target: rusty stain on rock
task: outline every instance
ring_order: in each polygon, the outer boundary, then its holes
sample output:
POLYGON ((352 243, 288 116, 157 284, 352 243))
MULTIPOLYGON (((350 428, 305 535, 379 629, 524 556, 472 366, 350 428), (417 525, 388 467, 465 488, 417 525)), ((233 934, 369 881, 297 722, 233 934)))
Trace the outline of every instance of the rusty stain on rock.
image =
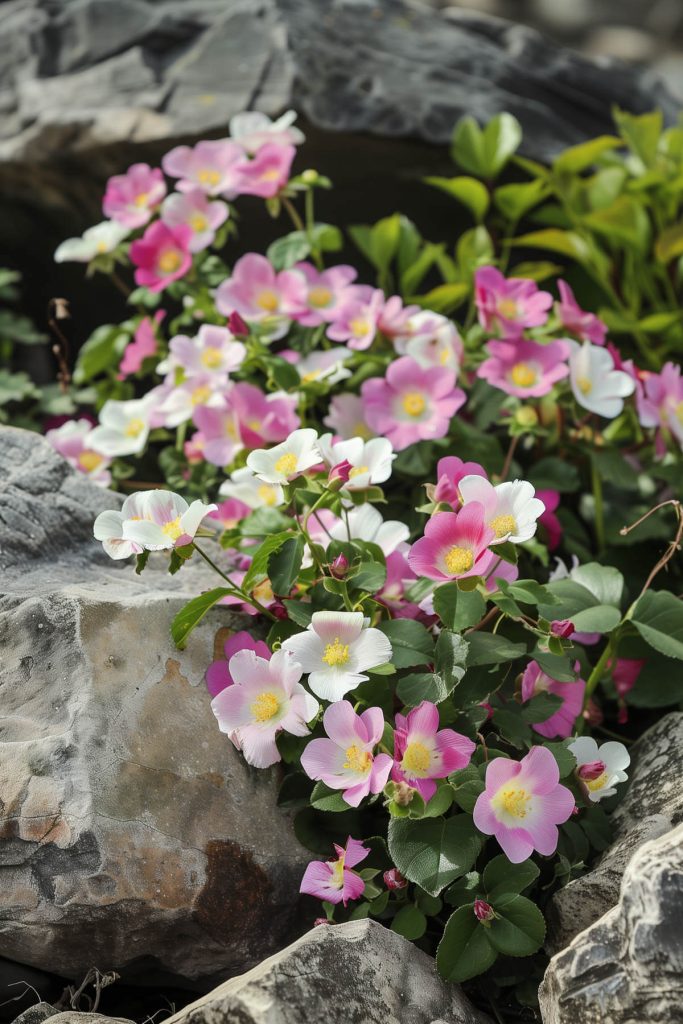
POLYGON ((272 884, 266 872, 255 862, 251 853, 243 848, 238 843, 226 840, 212 840, 207 843, 206 850, 207 861, 206 882, 195 902, 194 913, 195 918, 213 939, 228 944, 234 942, 236 929, 246 935, 255 935, 267 927, 271 906, 272 884))

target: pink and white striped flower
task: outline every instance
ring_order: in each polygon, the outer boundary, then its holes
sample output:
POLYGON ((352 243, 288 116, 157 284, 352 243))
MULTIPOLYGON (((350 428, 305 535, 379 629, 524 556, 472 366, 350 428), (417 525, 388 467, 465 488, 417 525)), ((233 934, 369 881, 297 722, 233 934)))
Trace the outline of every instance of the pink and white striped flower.
POLYGON ((307 746, 301 757, 302 768, 310 778, 322 781, 328 788, 343 791, 343 798, 350 806, 357 807, 363 799, 371 793, 381 792, 388 778, 392 763, 392 757, 382 753, 376 755, 372 752, 382 737, 385 724, 381 708, 371 707, 358 716, 354 711, 353 706, 349 701, 343 700, 330 705, 324 713, 323 724, 328 738, 313 739, 307 746))
POLYGON ((137 493, 138 505, 136 513, 124 521, 124 537, 150 551, 166 550, 187 545, 191 543, 206 516, 218 507, 214 504, 205 504, 197 499, 189 505, 183 497, 171 491, 156 490, 137 493))
POLYGON ((438 512, 430 518, 425 527, 424 536, 412 545, 408 558, 409 565, 417 575, 440 581, 446 581, 484 574, 492 563, 494 555, 488 548, 495 536, 494 530, 485 524, 484 508, 479 502, 473 501, 465 506, 460 513, 438 512))
POLYGON ((535 490, 531 483, 522 480, 506 481, 495 486, 478 474, 461 478, 458 485, 464 509, 472 502, 483 506, 485 523, 493 532, 494 538, 490 543, 495 544, 510 541, 514 543, 523 543, 535 535, 538 521, 545 511, 545 505, 535 495, 535 490))

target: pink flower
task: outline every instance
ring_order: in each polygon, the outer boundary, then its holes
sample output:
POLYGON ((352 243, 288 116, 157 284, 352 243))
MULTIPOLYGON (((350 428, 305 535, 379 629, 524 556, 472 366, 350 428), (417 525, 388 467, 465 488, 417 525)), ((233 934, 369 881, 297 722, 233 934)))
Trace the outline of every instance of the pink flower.
POLYGON ((180 385, 164 384, 147 393, 157 399, 150 421, 152 427, 164 427, 173 429, 192 418, 199 407, 209 407, 220 409, 224 405, 223 390, 224 384, 217 375, 206 373, 189 376, 180 385))
MULTIPOLYGON (((521 684, 521 694, 523 703, 541 693, 547 692, 562 698, 562 706, 545 721, 533 723, 532 728, 541 735, 547 738, 558 737, 563 740, 572 734, 577 717, 581 715, 585 690, 585 682, 579 679, 574 682, 560 682, 549 677, 537 662, 531 660, 523 674, 521 684)), ((577 662, 574 668, 578 671, 579 666, 577 662)))
POLYGON ((450 512, 438 512, 426 524, 424 536, 414 543, 408 556, 409 565, 417 575, 440 581, 446 581, 484 574, 495 558, 488 546, 495 537, 495 531, 486 525, 484 519, 484 507, 478 502, 472 501, 458 514, 450 512))
POLYGON ((241 342, 237 341, 227 328, 211 324, 205 324, 200 327, 196 336, 192 338, 184 335, 177 335, 169 342, 169 357, 157 366, 157 373, 173 373, 179 367, 187 377, 203 376, 208 374, 219 378, 223 384, 227 383, 228 375, 241 367, 246 355, 246 346, 241 342))
POLYGON ((118 222, 131 229, 142 227, 148 222, 154 209, 162 200, 166 194, 166 184, 161 170, 157 168, 152 169, 147 163, 138 163, 131 166, 125 174, 113 176, 108 180, 103 203, 103 211, 105 216, 118 222))
POLYGON ((97 452, 89 447, 88 440, 94 426, 86 417, 76 420, 67 420, 58 428, 47 430, 45 438, 57 452, 64 457, 69 464, 80 473, 86 475, 95 483, 106 488, 111 481, 111 475, 108 468, 111 460, 104 455, 97 452))
POLYGON ((370 853, 370 849, 363 846, 361 842, 348 836, 345 849, 334 843, 337 860, 325 862, 313 861, 307 866, 300 887, 300 893, 311 895, 327 902, 335 904, 342 902, 345 907, 350 899, 356 900, 364 893, 365 883, 361 877, 351 869, 367 857, 370 853))
POLYGON ((317 716, 319 704, 304 688, 299 681, 302 674, 301 667, 291 654, 281 649, 275 652, 269 660, 258 656, 253 650, 241 649, 230 658, 228 669, 233 682, 217 694, 210 703, 221 730, 227 734, 237 749, 242 751, 247 762, 256 767, 268 767, 282 760, 275 741, 277 734, 282 731, 297 736, 306 736, 309 731, 307 723, 317 716))
POLYGON ((553 299, 551 293, 539 291, 535 282, 521 278, 506 279, 496 268, 490 266, 478 269, 475 274, 475 299, 481 324, 487 331, 496 332, 501 331, 504 337, 518 336, 521 329, 543 325, 546 321, 553 299))
POLYGON ((322 781, 329 789, 342 790, 343 799, 351 806, 357 807, 367 795, 380 792, 386 784, 392 764, 392 758, 386 754, 373 755, 373 749, 381 740, 385 724, 381 708, 370 707, 360 715, 355 714, 352 703, 346 700, 340 700, 328 707, 322 720, 328 738, 314 739, 307 746, 301 756, 302 767, 310 778, 322 781))
POLYGON ((563 529, 559 519, 555 513, 560 503, 560 492, 550 489, 536 491, 536 496, 545 506, 545 510, 540 516, 538 521, 545 528, 548 539, 548 547, 550 551, 555 550, 560 544, 563 532, 563 529))
POLYGON ((251 514, 252 510, 248 505, 236 498, 231 498, 219 503, 217 509, 213 512, 209 514, 208 518, 213 519, 220 523, 226 529, 232 529, 247 516, 251 514))
POLYGON ((245 631, 240 631, 231 635, 224 643, 225 658, 214 661, 207 669, 205 676, 207 688, 213 698, 227 687, 233 685, 234 681, 229 669, 229 661, 239 650, 250 650, 266 661, 270 660, 271 654, 267 644, 260 640, 256 641, 245 631))
POLYGON ((294 271, 276 272, 266 257, 255 253, 249 253, 239 259, 234 266, 232 276, 220 285, 216 293, 216 306, 219 312, 228 317, 235 310, 249 321, 260 323, 272 329, 272 337, 281 337, 286 331, 290 321, 306 311, 306 284, 301 275, 294 271))
POLYGON ((269 443, 278 443, 287 439, 291 433, 300 426, 300 419, 296 412, 297 398, 284 392, 275 392, 267 395, 253 385, 243 382, 238 382, 227 395, 227 401, 236 416, 239 426, 240 438, 247 448, 259 448, 269 443))
POLYGON ((378 323, 379 330, 387 337, 392 339, 401 335, 408 329, 414 315, 421 312, 420 307, 416 305, 404 306, 400 296, 394 295, 385 300, 384 305, 380 313, 378 323))
POLYGON ((436 791, 435 779, 443 778, 468 765, 476 745, 466 737, 450 729, 439 730, 439 709, 431 702, 423 701, 419 706, 411 710, 407 716, 396 714, 394 762, 392 770, 392 779, 397 782, 405 782, 418 791, 425 801, 429 801, 436 791))
POLYGON ((241 167, 245 161, 245 155, 243 149, 235 143, 227 140, 202 141, 191 147, 185 145, 176 147, 163 157, 162 164, 164 171, 171 177, 180 179, 176 186, 179 191, 189 193, 198 189, 209 195, 233 194, 238 190, 241 174, 241 167))
POLYGON ((665 434, 670 433, 683 447, 683 380, 680 366, 668 361, 659 374, 649 373, 637 377, 636 403, 639 419, 642 426, 657 429, 665 434))
POLYGON ((168 196, 162 205, 161 220, 170 227, 186 226, 190 228, 191 235, 188 247, 190 252, 196 253, 208 247, 214 240, 217 229, 228 219, 229 211, 227 204, 219 200, 210 203, 205 192, 198 188, 185 193, 175 192, 168 196))
POLYGON ((556 310, 563 327, 582 341, 587 340, 596 345, 604 345, 608 327, 595 315, 581 309, 576 300, 572 290, 566 282, 560 279, 557 281, 560 294, 560 300, 556 305, 556 310))
POLYGON ((550 635, 560 638, 570 638, 575 632, 575 627, 573 622, 567 618, 562 620, 553 620, 550 624, 550 635))
POLYGON ((503 580, 508 583, 512 583, 519 578, 519 570, 518 566, 500 559, 497 563, 494 560, 493 567, 489 571, 485 581, 485 586, 488 592, 492 593, 499 589, 498 580, 503 580))
POLYGON ((238 189, 241 194, 253 195, 263 198, 270 198, 275 196, 284 188, 288 181, 292 163, 296 154, 295 146, 266 143, 258 151, 254 158, 243 163, 240 167, 238 189))
POLYGON ((456 511, 461 506, 461 499, 458 489, 458 484, 460 480, 469 475, 477 475, 487 479, 486 471, 478 463, 470 462, 463 462, 458 456, 446 456, 437 462, 437 482, 434 488, 433 497, 434 502, 442 502, 451 504, 456 511))
POLYGON ((361 389, 366 421, 377 435, 387 437, 396 452, 420 440, 440 438, 447 434, 451 419, 466 400, 464 392, 455 386, 455 372, 436 368, 423 368, 411 357, 402 357, 390 364, 384 378, 372 378, 364 382, 361 389))
POLYGON ((477 376, 488 381, 490 385, 512 395, 522 398, 540 397, 549 393, 558 381, 568 376, 569 370, 566 362, 570 351, 566 342, 558 340, 543 345, 520 338, 512 340, 490 341, 485 347, 490 356, 477 368, 477 376))
POLYGON ((155 329, 155 325, 159 325, 165 316, 165 311, 159 310, 154 315, 153 319, 149 317, 143 317, 135 331, 133 340, 129 342, 124 351, 123 357, 119 366, 118 378, 123 379, 130 374, 139 372, 142 367, 144 360, 156 354, 158 345, 155 329))
POLYGON ((489 922, 495 917, 495 913, 490 904, 479 898, 474 900, 473 911, 476 918, 481 922, 489 922))
POLYGON ((328 488, 338 490, 349 481, 351 472, 354 467, 346 458, 340 462, 332 466, 329 470, 327 484, 328 488))
POLYGON ((221 467, 229 465, 235 456, 243 448, 236 409, 225 400, 220 407, 211 407, 204 405, 197 406, 193 411, 193 420, 201 434, 201 450, 206 461, 221 467))
POLYGON ((617 658, 615 662, 608 663, 608 667, 612 669, 612 677, 615 688, 619 697, 623 699, 632 689, 647 661, 640 659, 617 658))
POLYGON ((379 319, 385 304, 384 294, 381 290, 362 285, 352 286, 352 298, 339 311, 337 316, 326 332, 329 339, 348 343, 349 348, 356 350, 364 350, 370 347, 378 331, 379 319))
POLYGON ((567 821, 572 814, 575 804, 574 796, 568 788, 559 784, 559 770, 554 755, 544 747, 535 746, 518 762, 503 758, 496 758, 489 762, 486 772, 486 789, 478 798, 473 812, 474 824, 481 833, 495 836, 503 851, 512 863, 520 863, 529 858, 534 850, 545 856, 551 856, 556 850, 559 836, 557 825, 567 821))
POLYGON ((423 310, 411 316, 404 333, 393 336, 395 350, 398 354, 410 356, 423 366, 437 366, 453 369, 457 374, 463 361, 464 349, 462 340, 454 324, 446 317, 428 310, 423 310))
POLYGON ((292 269, 303 276, 306 286, 306 310, 296 318, 305 326, 317 326, 325 322, 333 322, 339 315, 341 308, 352 301, 353 291, 351 284, 357 276, 356 270, 351 266, 341 265, 320 271, 308 262, 299 262, 292 269))
POLYGON ((404 554, 399 550, 395 550, 386 557, 386 579, 382 588, 375 596, 376 600, 390 608, 395 617, 416 618, 420 610, 417 604, 404 601, 405 591, 416 578, 404 554))
POLYGON ((130 247, 130 258, 137 268, 135 272, 136 285, 148 287, 151 292, 160 292, 172 282, 184 276, 192 265, 192 258, 189 251, 191 229, 186 226, 170 228, 160 220, 148 227, 142 239, 135 240, 130 247))
POLYGON ((361 397, 351 393, 342 393, 335 396, 331 399, 327 416, 323 418, 323 423, 341 437, 345 439, 356 437, 367 439, 374 436, 365 419, 365 403, 361 397))

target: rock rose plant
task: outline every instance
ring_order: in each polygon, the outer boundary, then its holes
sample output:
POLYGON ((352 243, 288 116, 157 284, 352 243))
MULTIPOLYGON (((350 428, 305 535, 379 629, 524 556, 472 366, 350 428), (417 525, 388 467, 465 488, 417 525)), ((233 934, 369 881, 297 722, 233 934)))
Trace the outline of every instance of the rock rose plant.
MULTIPOLYGON (((120 510, 98 516, 94 532, 112 558, 163 559, 173 574, 191 559, 207 561, 217 583, 190 602, 170 626, 179 648, 204 615, 225 605, 244 613, 244 628, 226 642, 224 658, 207 665, 207 694, 219 728, 250 765, 281 774, 280 804, 294 815, 295 833, 312 854, 300 891, 321 902, 324 925, 370 915, 434 953, 444 978, 469 983, 472 997, 503 1020, 510 1008, 534 1001, 533 979, 543 969, 544 910, 554 890, 581 874, 610 839, 610 812, 625 786, 638 709, 676 704, 682 697, 683 613, 675 556, 683 530, 680 505, 683 386, 679 369, 655 343, 645 363, 646 327, 620 333, 591 222, 569 210, 553 237, 564 267, 545 262, 511 265, 515 227, 552 193, 557 174, 520 161, 531 181, 495 186, 519 139, 512 118, 456 131, 455 158, 470 175, 431 181, 472 210, 476 224, 461 232, 454 249, 422 239, 416 226, 398 214, 349 232, 363 256, 363 270, 341 259, 342 231, 315 218, 315 197, 331 183, 314 170, 295 170, 303 137, 290 113, 274 122, 254 113, 234 120, 230 138, 175 148, 154 168, 139 163, 108 181, 104 197, 105 223, 60 246, 56 259, 78 260, 133 287, 128 321, 98 330, 81 351, 74 379, 96 388, 98 424, 80 418, 50 431, 49 440, 80 473, 129 493, 120 510), (293 226, 264 253, 249 252, 248 204, 258 202, 293 226)), ((633 131, 612 144, 571 151, 576 188, 589 189, 619 147, 633 144, 633 131)), ((664 132, 660 159, 675 159, 664 132)), ((673 287, 682 269, 663 266, 673 287)), ((620 267, 619 241, 609 256, 620 267)))

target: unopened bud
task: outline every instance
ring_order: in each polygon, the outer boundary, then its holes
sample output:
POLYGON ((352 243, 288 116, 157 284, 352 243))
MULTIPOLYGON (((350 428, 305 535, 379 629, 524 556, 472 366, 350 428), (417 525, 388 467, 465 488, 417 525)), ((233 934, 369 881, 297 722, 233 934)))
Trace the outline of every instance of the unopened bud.
POLYGON ((248 336, 250 332, 249 328, 247 324, 238 312, 234 311, 229 315, 227 325, 229 330, 236 336, 248 336))
POLYGON ((517 425, 523 428, 530 429, 534 427, 538 424, 539 418, 535 409, 531 406, 521 406, 515 413, 514 418, 517 425))
POLYGON ((337 579, 343 579, 347 574, 349 567, 349 561, 341 552, 329 565, 329 569, 332 576, 337 579))
POLYGON ((480 922, 485 923, 490 922, 495 917, 495 913, 491 905, 479 898, 475 899, 473 911, 476 917, 480 922))
POLYGON ((335 491, 339 490, 349 481, 351 471, 353 468, 352 464, 346 459, 331 468, 328 475, 327 486, 329 490, 335 491))
POLYGON ((584 781, 592 781, 598 778, 605 773, 606 767, 605 763, 599 759, 579 766, 577 770, 577 774, 580 779, 584 781))
POLYGON ((288 613, 286 608, 280 601, 276 601, 270 608, 271 613, 279 620, 283 621, 288 619, 288 613))
POLYGON ((314 927, 326 925, 330 925, 332 923, 328 919, 324 917, 320 917, 315 919, 313 923, 314 927))
POLYGON ((570 620, 566 619, 564 620, 553 620, 550 625, 550 632, 552 636, 563 638, 569 638, 575 631, 574 623, 570 620))
POLYGON ((397 868, 393 868, 383 873, 383 879, 386 886, 389 890, 400 890, 406 888, 408 884, 407 880, 397 868))
POLYGON ((307 169, 302 172, 301 177, 302 181, 307 184, 313 184, 319 179, 319 174, 317 170, 313 169, 307 169))

